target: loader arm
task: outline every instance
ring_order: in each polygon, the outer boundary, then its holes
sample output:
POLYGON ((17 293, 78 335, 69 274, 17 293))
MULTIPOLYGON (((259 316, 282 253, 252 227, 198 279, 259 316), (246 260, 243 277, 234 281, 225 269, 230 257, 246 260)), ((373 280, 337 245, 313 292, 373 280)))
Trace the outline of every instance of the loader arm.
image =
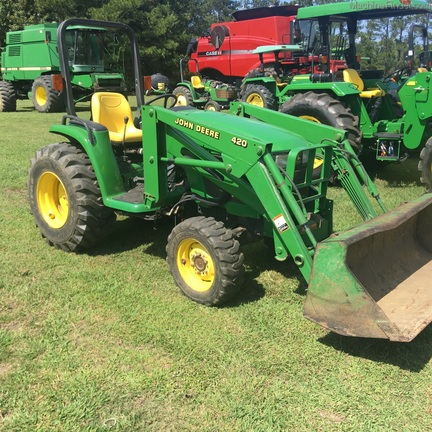
POLYGON ((196 110, 172 111, 143 107, 142 117, 147 143, 144 148, 144 166, 145 178, 144 201, 149 211, 168 203, 170 194, 165 179, 166 168, 170 163, 183 169, 187 173, 189 187, 199 201, 205 202, 212 198, 207 192, 202 179, 206 179, 230 194, 234 198, 224 204, 230 213, 237 212, 239 216, 261 218, 266 226, 265 233, 274 238, 276 259, 283 260, 291 255, 307 281, 311 272, 314 250, 319 240, 329 237, 332 229, 330 213, 331 206, 326 196, 333 150, 330 144, 316 146, 294 133, 256 121, 221 113, 208 113, 196 110), (319 178, 313 179, 313 161, 318 147, 325 161, 319 178), (304 164, 301 172, 303 176, 295 185, 293 172, 298 171, 300 161, 304 164), (276 164, 275 154, 284 158, 285 170, 276 164), (311 214, 317 215, 318 224, 311 214))

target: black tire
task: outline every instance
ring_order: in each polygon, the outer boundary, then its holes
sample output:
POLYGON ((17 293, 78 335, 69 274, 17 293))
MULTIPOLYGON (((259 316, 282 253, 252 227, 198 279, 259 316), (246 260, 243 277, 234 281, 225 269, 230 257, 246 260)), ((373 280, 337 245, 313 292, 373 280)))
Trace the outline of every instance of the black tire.
POLYGON ((176 95, 177 99, 175 106, 193 106, 193 98, 191 92, 187 87, 183 86, 178 86, 173 90, 173 94, 176 95))
POLYGON ((79 251, 87 249, 99 243, 109 232, 109 228, 115 220, 115 215, 113 211, 103 205, 99 186, 89 158, 83 151, 68 143, 59 143, 44 147, 36 152, 35 156, 31 161, 28 184, 30 206, 36 225, 49 244, 66 251, 79 251))
POLYGON ((242 285, 244 272, 243 261, 243 254, 239 252, 240 244, 234 237, 232 231, 226 228, 223 223, 209 217, 200 216, 187 219, 176 226, 169 235, 166 249, 169 268, 176 284, 185 295, 196 302, 210 306, 214 306, 222 304, 230 299, 238 292, 242 285))
POLYGON ((265 86, 257 84, 247 84, 242 94, 242 101, 246 102, 253 105, 274 110, 276 106, 276 101, 274 95, 265 86))
POLYGON ((426 186, 427 192, 432 193, 432 137, 430 137, 426 143, 424 148, 420 151, 420 158, 418 168, 421 174, 420 181, 426 186))
POLYGON ((16 93, 14 87, 12 83, 8 81, 0 81, 0 112, 16 112, 16 104, 17 98, 16 93))
POLYGON ((280 111, 286 114, 306 118, 310 120, 347 131, 348 135, 347 137, 356 154, 360 154, 362 148, 361 139, 361 134, 358 128, 359 124, 358 118, 352 114, 350 108, 346 107, 338 100, 325 93, 306 92, 297 94, 281 105, 280 111))
POLYGON ((157 91, 158 90, 169 91, 170 85, 170 81, 168 77, 159 73, 158 73, 151 75, 151 85, 152 89, 157 91))
POLYGON ((251 78, 264 77, 262 76, 269 77, 274 77, 276 73, 276 71, 274 65, 270 64, 263 68, 265 69, 259 68, 252 69, 245 75, 244 80, 251 78))
POLYGON ((55 91, 52 87, 51 76, 42 76, 34 80, 32 87, 32 101, 34 106, 37 111, 41 113, 45 113, 60 112, 65 110, 65 105, 63 92, 55 91))
POLYGON ((211 100, 207 102, 204 108, 204 110, 209 111, 221 111, 221 106, 218 102, 211 100))

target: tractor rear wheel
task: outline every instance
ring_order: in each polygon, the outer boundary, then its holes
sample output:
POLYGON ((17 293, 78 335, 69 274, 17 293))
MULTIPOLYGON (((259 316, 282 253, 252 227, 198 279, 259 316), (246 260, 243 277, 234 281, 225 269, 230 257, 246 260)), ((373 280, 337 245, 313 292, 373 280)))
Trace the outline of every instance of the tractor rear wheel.
POLYGON ((89 158, 83 151, 68 143, 60 143, 47 146, 37 151, 31 162, 28 185, 30 206, 36 225, 49 244, 67 251, 78 251, 90 248, 98 243, 108 233, 108 229, 115 220, 115 213, 103 205, 99 186, 89 158))
POLYGON ((173 94, 177 97, 177 101, 175 105, 176 106, 193 106, 193 98, 191 92, 187 87, 183 86, 178 86, 173 90, 173 94))
POLYGON ((420 181, 426 186, 428 192, 432 194, 432 137, 430 137, 426 143, 424 148, 421 150, 419 163, 418 168, 421 173, 420 181))
POLYGON ((16 112, 16 99, 17 101, 16 93, 14 87, 12 83, 8 81, 0 81, 0 112, 16 112))
POLYGON ((246 102, 259 107, 271 109, 275 109, 275 98, 271 92, 265 86, 257 84, 248 84, 242 93, 242 101, 246 102))
POLYGON ((240 243, 234 238, 232 231, 226 228, 223 223, 209 217, 199 216, 187 219, 176 226, 168 237, 167 252, 167 259, 174 281, 185 295, 196 302, 210 306, 218 305, 227 301, 235 295, 242 286, 244 270, 243 263, 243 254, 239 252, 240 243))
POLYGON ((358 128, 359 124, 358 118, 352 114, 350 108, 346 107, 339 101, 333 98, 329 95, 325 93, 306 92, 297 94, 281 105, 280 110, 281 112, 295 116, 318 123, 320 123, 344 130, 348 133, 347 137, 356 154, 360 153, 362 148, 361 141, 361 134, 358 128))
POLYGON ((64 98, 62 92, 55 91, 52 87, 51 76, 42 76, 34 80, 32 87, 32 98, 33 104, 35 108, 38 112, 44 113, 59 112, 64 111, 65 107, 64 98))

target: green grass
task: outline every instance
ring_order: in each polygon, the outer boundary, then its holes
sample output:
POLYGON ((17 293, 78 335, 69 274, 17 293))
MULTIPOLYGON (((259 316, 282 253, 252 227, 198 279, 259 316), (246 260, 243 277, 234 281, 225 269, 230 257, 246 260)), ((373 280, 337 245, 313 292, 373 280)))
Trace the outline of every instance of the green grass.
MULTIPOLYGON (((328 332, 303 318, 302 314, 306 285, 293 263, 277 263, 265 247, 257 244, 246 247, 246 279, 244 289, 236 299, 223 308, 206 308, 189 301, 179 293, 172 280, 165 259, 165 246, 170 227, 131 219, 119 219, 110 240, 87 254, 68 254, 50 247, 41 238, 34 226, 27 201, 26 178, 30 158, 39 147, 56 141, 57 137, 48 133, 49 126, 62 118, 59 114, 42 115, 30 110, 28 103, 20 103, 17 113, 0 113, 0 224, 0 430, 7 431, 314 431, 430 431, 432 414, 432 328, 428 328, 408 345, 378 340, 346 338, 328 332)), ((416 160, 397 166, 390 166, 380 172, 377 182, 384 200, 392 207, 422 194, 423 188, 417 183, 416 160)), ((336 228, 341 230, 359 222, 342 192, 336 188, 330 192, 335 200, 336 228)))

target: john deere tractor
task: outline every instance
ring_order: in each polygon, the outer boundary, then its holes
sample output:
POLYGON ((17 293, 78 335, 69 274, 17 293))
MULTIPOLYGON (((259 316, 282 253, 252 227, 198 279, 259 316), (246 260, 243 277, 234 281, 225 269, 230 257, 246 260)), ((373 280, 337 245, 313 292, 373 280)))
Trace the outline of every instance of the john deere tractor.
POLYGON ((228 109, 230 102, 238 99, 238 89, 233 85, 216 80, 201 77, 199 73, 198 62, 194 62, 187 58, 180 59, 180 81, 172 92, 177 98, 176 106, 190 106, 212 111, 219 111, 222 109, 228 109), (188 79, 185 78, 183 67, 184 60, 188 60, 189 64, 195 64, 196 68, 188 79))
POLYGON ((423 14, 430 16, 432 9, 429 3, 423 0, 404 2, 396 0, 375 0, 372 5, 368 0, 359 0, 299 8, 294 26, 300 45, 275 45, 259 47, 254 51, 261 57, 261 67, 247 75, 242 85, 242 100, 312 121, 344 129, 348 132, 348 138, 356 153, 364 155, 371 154, 378 161, 403 161, 411 153, 420 153, 419 169, 421 173, 421 181, 432 192, 432 77, 430 53, 428 46, 428 30, 425 26, 415 25, 408 30, 409 46, 407 65, 392 72, 386 76, 379 70, 359 70, 360 65, 356 50, 356 35, 358 26, 365 20, 423 14), (420 56, 420 63, 415 66, 413 59, 413 33, 419 29, 423 37, 423 50, 420 56), (293 57, 298 62, 311 66, 308 74, 293 74, 293 57), (269 55, 273 55, 274 68, 268 69, 269 55), (290 63, 284 63, 284 54, 290 52, 290 63))
MULTIPOLYGON (((16 111, 16 100, 30 98, 36 110, 43 113, 65 111, 65 102, 58 55, 56 47, 56 33, 59 23, 48 23, 46 24, 30 25, 19 31, 14 31, 6 33, 6 46, 1 55, 0 111, 16 111)), ((88 100, 92 93, 96 91, 114 91, 125 92, 126 88, 123 73, 118 69, 121 58, 118 52, 121 48, 118 40, 114 39, 109 40, 105 37, 106 29, 98 27, 71 27, 65 37, 67 46, 68 58, 67 64, 71 71, 70 77, 73 90, 73 97, 75 102, 88 100)))
POLYGON ((137 41, 132 29, 124 24, 73 19, 60 24, 57 35, 58 47, 67 111, 60 124, 53 125, 50 130, 60 140, 38 150, 30 164, 28 185, 29 201, 36 225, 49 244, 67 251, 78 252, 94 246, 108 236, 117 213, 148 220, 177 221, 168 238, 166 247, 168 267, 181 292, 196 302, 211 306, 222 304, 236 295, 242 286, 244 271, 242 241, 267 239, 278 261, 292 260, 308 283, 304 314, 308 319, 342 335, 382 338, 398 341, 411 341, 432 319, 432 294, 430 287, 432 272, 432 194, 427 194, 389 213, 342 130, 239 102, 231 104, 231 113, 209 112, 188 107, 176 107, 172 94, 160 95, 165 106, 157 105, 157 98, 145 104, 137 41), (113 92, 97 92, 92 97, 90 121, 86 112, 75 110, 66 36, 70 26, 102 27, 125 33, 129 36, 134 65, 137 112, 135 116, 123 95, 113 92), (335 172, 351 200, 366 222, 346 232, 332 233, 333 203, 326 195, 331 171, 335 172), (318 174, 313 170, 316 158, 323 160, 318 174))

